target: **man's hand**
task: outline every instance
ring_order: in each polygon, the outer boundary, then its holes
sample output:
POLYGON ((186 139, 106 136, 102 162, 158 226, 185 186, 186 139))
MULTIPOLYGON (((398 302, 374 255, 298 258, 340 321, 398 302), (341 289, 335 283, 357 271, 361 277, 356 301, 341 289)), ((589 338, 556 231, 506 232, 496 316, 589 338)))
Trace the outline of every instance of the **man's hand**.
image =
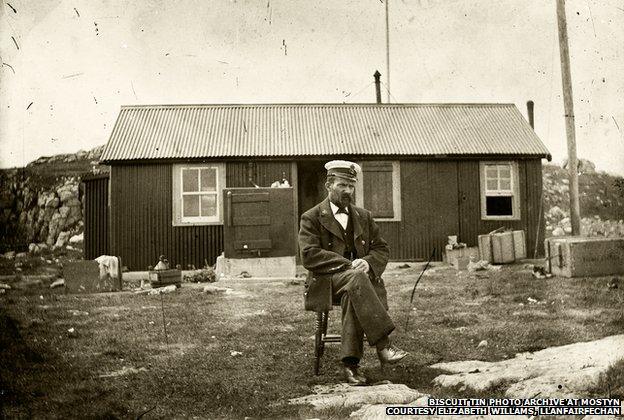
POLYGON ((366 273, 368 273, 370 269, 369 263, 366 260, 362 259, 356 259, 352 261, 352 268, 356 270, 360 270, 366 273))

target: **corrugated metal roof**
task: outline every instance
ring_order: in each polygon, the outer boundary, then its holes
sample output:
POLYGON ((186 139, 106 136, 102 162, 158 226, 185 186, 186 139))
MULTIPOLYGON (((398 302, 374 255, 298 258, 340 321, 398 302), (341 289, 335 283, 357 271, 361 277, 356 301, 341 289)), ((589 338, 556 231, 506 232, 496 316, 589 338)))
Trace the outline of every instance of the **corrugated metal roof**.
POLYGON ((102 161, 232 157, 277 157, 339 155, 407 155, 416 156, 439 155, 519 155, 549 157, 549 152, 515 106, 511 104, 261 104, 255 105, 173 105, 123 106, 101 158, 102 161))

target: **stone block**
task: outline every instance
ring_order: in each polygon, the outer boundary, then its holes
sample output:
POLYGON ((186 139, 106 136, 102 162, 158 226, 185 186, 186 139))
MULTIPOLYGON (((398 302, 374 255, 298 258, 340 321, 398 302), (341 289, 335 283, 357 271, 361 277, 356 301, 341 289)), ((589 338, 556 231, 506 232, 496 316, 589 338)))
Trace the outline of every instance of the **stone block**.
POLYGON ((218 257, 215 271, 218 279, 224 277, 242 277, 265 278, 294 278, 296 275, 296 267, 295 256, 256 258, 237 259, 233 258, 225 258, 223 255, 218 257))

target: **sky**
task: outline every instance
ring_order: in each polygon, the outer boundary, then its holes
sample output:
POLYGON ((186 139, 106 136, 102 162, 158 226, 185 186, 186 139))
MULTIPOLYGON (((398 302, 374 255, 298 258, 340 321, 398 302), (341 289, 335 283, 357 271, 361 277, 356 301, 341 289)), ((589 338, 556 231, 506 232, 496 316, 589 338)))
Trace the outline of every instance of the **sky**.
MULTIPOLYGON (((174 2, 161 0, 7 0, 0 9, 0 167, 22 166, 40 156, 87 150, 107 142, 121 105, 143 104, 226 103, 374 103, 373 73, 379 69, 386 90, 385 0, 183 0, 174 2)), ((514 103, 525 116, 527 99, 535 102, 535 131, 552 153, 554 162, 561 162, 567 154, 555 0, 389 0, 390 44, 390 103, 486 102, 514 103)), ((620 0, 567 0, 567 11, 578 156, 595 162, 597 169, 624 176, 624 3, 620 0)))

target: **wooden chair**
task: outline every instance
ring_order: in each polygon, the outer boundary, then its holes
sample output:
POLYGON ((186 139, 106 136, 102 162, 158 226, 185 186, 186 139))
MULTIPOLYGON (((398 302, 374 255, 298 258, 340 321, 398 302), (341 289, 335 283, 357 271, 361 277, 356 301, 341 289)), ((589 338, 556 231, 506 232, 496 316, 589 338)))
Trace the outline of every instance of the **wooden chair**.
MULTIPOLYGON (((315 344, 315 359, 314 372, 317 377, 320 373, 321 359, 323 355, 326 342, 327 343, 341 343, 341 334, 327 334, 328 323, 329 319, 329 311, 324 312, 316 312, 316 321, 315 344)), ((334 306, 337 306, 334 301, 334 306)))

